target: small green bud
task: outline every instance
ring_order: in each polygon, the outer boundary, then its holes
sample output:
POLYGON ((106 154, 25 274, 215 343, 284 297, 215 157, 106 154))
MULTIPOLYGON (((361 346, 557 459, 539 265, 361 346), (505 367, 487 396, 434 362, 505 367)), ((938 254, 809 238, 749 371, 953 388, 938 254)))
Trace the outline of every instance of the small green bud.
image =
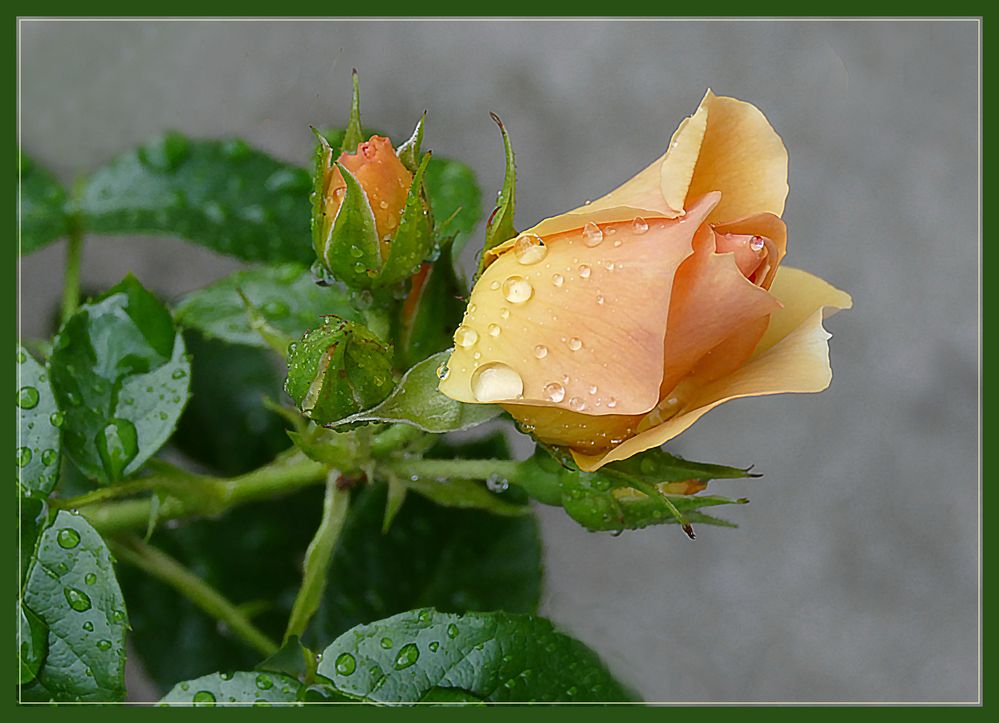
POLYGON ((370 408, 385 399, 394 387, 391 347, 383 343, 364 326, 329 315, 322 326, 308 332, 301 340, 290 345, 288 351, 288 374, 285 389, 306 416, 321 424, 328 424, 354 413, 370 408))

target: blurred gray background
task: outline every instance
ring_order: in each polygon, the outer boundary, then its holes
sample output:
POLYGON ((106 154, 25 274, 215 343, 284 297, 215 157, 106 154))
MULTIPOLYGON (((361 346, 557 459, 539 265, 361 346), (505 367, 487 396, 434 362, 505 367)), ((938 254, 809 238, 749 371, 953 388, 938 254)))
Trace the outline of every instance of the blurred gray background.
MULTIPOLYGON (((603 194, 660 153, 677 123, 694 110, 706 88, 757 103, 783 137, 790 153, 789 264, 811 270, 854 294, 855 308, 830 320, 835 381, 825 394, 741 400, 711 412, 673 447, 693 459, 757 466, 761 480, 714 483, 718 492, 752 497, 752 505, 729 512, 742 529, 703 528, 692 544, 673 526, 613 537, 586 533, 557 508, 541 508, 548 584, 542 611, 600 652, 611 667, 651 701, 968 701, 978 696, 977 274, 978 270, 978 25, 974 22, 606 22, 510 21, 344 22, 26 22, 21 25, 22 146, 68 181, 166 128, 206 137, 238 135, 283 159, 307 163, 312 145, 308 125, 342 125, 347 115, 351 67, 361 72, 363 116, 368 124, 406 136, 423 109, 429 109, 426 148, 463 159, 476 170, 488 204, 502 180, 502 152, 488 110, 503 116, 519 156, 518 219, 521 226, 603 194)), ((171 238, 105 239, 87 244, 83 283, 103 287, 130 271, 167 296, 198 287, 236 268, 237 263, 171 238)), ((22 260, 21 321, 24 336, 41 335, 60 295, 64 248, 59 244, 22 260)))

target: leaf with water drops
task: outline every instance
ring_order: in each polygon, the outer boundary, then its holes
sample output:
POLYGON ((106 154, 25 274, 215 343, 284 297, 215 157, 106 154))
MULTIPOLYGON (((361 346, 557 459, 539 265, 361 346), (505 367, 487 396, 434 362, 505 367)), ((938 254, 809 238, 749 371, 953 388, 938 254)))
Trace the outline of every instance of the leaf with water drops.
POLYGON ((626 529, 639 529, 652 525, 677 523, 682 525, 689 536, 693 537, 692 523, 733 527, 732 523, 704 513, 702 509, 721 505, 744 504, 749 500, 700 494, 712 479, 731 479, 757 476, 745 469, 693 462, 671 455, 660 449, 653 449, 624 461, 612 463, 595 472, 584 472, 575 467, 570 458, 554 449, 554 456, 540 447, 533 456, 519 465, 517 480, 533 497, 546 504, 561 505, 572 518, 589 530, 617 532, 626 529))
POLYGON ((281 162, 253 148, 242 140, 212 141, 193 140, 177 133, 169 133, 133 151, 127 152, 93 174, 81 185, 78 208, 87 230, 100 233, 165 234, 176 236, 225 254, 252 261, 298 261, 306 264, 310 259, 308 219, 310 180, 307 171, 281 162))
POLYGON ((64 416, 58 409, 46 369, 40 364, 22 347, 18 346, 16 371, 17 379, 16 403, 18 411, 19 425, 16 446, 16 460, 18 472, 18 483, 22 493, 42 498, 47 497, 56 484, 60 465, 61 431, 64 416))
POLYGON ((270 327, 290 337, 299 338, 310 328, 321 323, 321 316, 332 314, 352 321, 361 317, 350 303, 348 292, 339 286, 321 287, 316 284, 310 271, 300 264, 286 263, 238 271, 185 296, 176 306, 176 320, 184 327, 196 329, 207 336, 231 343, 266 348, 267 344, 251 323, 241 291, 270 327))
POLYGON ((21 685, 34 679, 43 664, 48 651, 48 629, 45 623, 21 601, 18 605, 19 618, 18 637, 18 680, 21 685))
POLYGON ((506 162, 504 182, 498 197, 497 204, 487 223, 486 232, 486 237, 479 266, 479 273, 484 268, 487 257, 485 252, 515 236, 514 217, 516 202, 516 171, 515 158, 509 136, 503 122, 493 113, 492 117, 500 129, 504 146, 506 162))
POLYGON ((176 331, 168 310, 130 275, 100 298, 83 306, 63 324, 55 340, 49 364, 54 393, 65 418, 63 433, 64 448, 83 472, 104 482, 114 482, 137 471, 169 438, 186 403, 190 381, 190 365, 180 333, 176 331))
POLYGON ((430 157, 429 152, 423 158, 414 175, 400 219, 399 224, 391 243, 389 254, 381 268, 378 278, 378 286, 391 286, 407 279, 419 270, 422 262, 430 256, 434 246, 433 222, 423 189, 423 179, 430 157))
POLYGON ((384 617, 415 607, 429 605, 445 610, 504 610, 516 612, 535 612, 540 598, 542 581, 542 551, 537 522, 531 513, 511 518, 480 511, 447 509, 415 495, 408 494, 388 531, 381 534, 386 498, 386 484, 378 483, 356 494, 329 573, 329 580, 350 580, 350 585, 331 585, 306 635, 310 645, 321 646, 354 625, 384 617))
POLYGON ((334 317, 326 317, 323 324, 289 346, 288 371, 285 389, 306 416, 320 424, 328 424, 384 400, 393 386, 391 349, 361 324, 334 317))
POLYGON ((535 616, 502 612, 451 614, 424 607, 352 629, 342 635, 325 650, 317 672, 329 679, 336 690, 359 699, 383 703, 409 703, 441 699, 443 689, 461 690, 461 695, 493 702, 605 702, 634 700, 634 695, 613 677, 596 654, 582 643, 557 630, 549 621, 535 616))
POLYGON ((294 703, 299 701, 304 685, 293 677, 274 672, 256 671, 240 671, 232 673, 215 673, 179 683, 161 699, 160 705, 168 705, 223 706, 228 703, 257 703, 261 704, 280 703, 294 703))
POLYGON ((80 701, 118 701, 124 698, 125 633, 127 626, 125 603, 116 579, 109 551, 100 536, 82 516, 60 510, 40 537, 35 556, 30 566, 22 602, 38 616, 48 629, 46 659, 32 682, 22 688, 22 695, 29 700, 80 701))
POLYGON ((67 201, 67 193, 59 181, 49 172, 22 151, 20 157, 19 187, 20 213, 20 253, 26 255, 68 234, 71 221, 66 209, 67 201))
POLYGON ((482 197, 474 172, 466 165, 456 160, 434 156, 427 167, 424 182, 436 222, 437 235, 454 235, 454 256, 456 260, 465 244, 480 222, 482 215, 482 197))
POLYGON ((440 393, 437 388, 441 375, 446 373, 446 362, 450 353, 445 351, 434 355, 420 362, 407 371, 391 394, 382 402, 371 408, 340 419, 335 425, 366 421, 409 424, 427 432, 440 433, 467 429, 491 420, 503 412, 499 406, 479 404, 467 404, 456 401, 440 393))

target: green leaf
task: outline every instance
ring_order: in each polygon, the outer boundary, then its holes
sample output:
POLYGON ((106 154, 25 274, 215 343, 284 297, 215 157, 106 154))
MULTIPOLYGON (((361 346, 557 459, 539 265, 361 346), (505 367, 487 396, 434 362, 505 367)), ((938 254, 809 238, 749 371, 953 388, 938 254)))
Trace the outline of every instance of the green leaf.
POLYGON ((424 134, 424 128, 427 114, 424 112, 417 124, 410 138, 397 148, 397 154, 400 160, 403 164, 411 173, 415 173, 420 165, 422 143, 424 134))
POLYGON ((382 267, 381 246, 376 229, 374 215, 365 192, 354 176, 341 164, 337 164, 345 183, 343 199, 334 219, 325 218, 326 209, 324 204, 319 204, 321 218, 313 222, 313 241, 316 254, 324 267, 335 277, 351 288, 367 289, 372 287, 382 267))
POLYGON ((406 203, 401 216, 399 226, 391 243, 389 255, 381 269, 378 279, 378 286, 390 286, 408 278, 419 270, 421 262, 431 254, 434 245, 433 224, 423 193, 423 178, 430 156, 429 152, 423 158, 413 177, 406 203))
POLYGON ((19 617, 18 642, 18 681, 20 685, 27 683, 34 679, 44 663, 48 650, 48 629, 45 623, 20 601, 18 605, 19 617))
POLYGON ((49 367, 56 399, 65 416, 64 446, 82 472, 111 483, 138 470, 169 438, 188 398, 190 367, 181 335, 175 329, 168 310, 130 275, 97 300, 83 306, 65 322, 55 340, 49 367))
POLYGON ((427 478, 415 475, 400 481, 409 489, 441 506, 463 509, 480 509, 499 515, 510 515, 515 516, 527 513, 530 509, 521 504, 510 502, 491 492, 478 482, 467 479, 443 479, 427 478))
POLYGON ((186 345, 192 356, 191 398, 180 419, 171 443, 191 458, 226 476, 242 474, 267 463, 289 446, 284 419, 262 403, 263 399, 279 399, 282 393, 282 378, 270 354, 262 349, 233 345, 204 337, 193 331, 184 334, 186 345))
POLYGON ((256 671, 269 671, 283 674, 305 681, 311 680, 314 676, 316 664, 315 655, 302 644, 298 636, 291 635, 277 651, 255 667, 256 671))
POLYGON ((486 512, 449 510, 412 494, 407 496, 388 532, 381 535, 387 487, 382 482, 356 494, 329 573, 330 587, 305 639, 320 646, 354 625, 374 620, 415 607, 430 605, 449 611, 484 610, 535 612, 539 601, 542 581, 541 545, 537 524, 532 514, 504 518, 486 512))
POLYGON ((548 620, 532 616, 503 613, 447 614, 428 608, 408 612, 349 630, 324 650, 317 672, 331 680, 336 690, 359 699, 385 703, 417 703, 430 694, 432 700, 440 700, 441 692, 433 689, 457 689, 462 697, 472 696, 490 702, 605 702, 634 700, 632 693, 614 679, 594 652, 580 642, 556 630, 548 620))
POLYGON ((352 153, 356 151, 357 146, 367 138, 361 125, 359 103, 359 82, 357 70, 355 68, 352 73, 352 91, 351 108, 347 127, 346 127, 342 143, 341 152, 352 153))
POLYGON ((406 423, 428 432, 439 433, 467 429, 490 420, 502 413, 502 409, 494 405, 466 404, 450 399, 438 391, 438 370, 448 358, 450 352, 442 352, 424 360, 408 370, 394 390, 383 402, 367 410, 342 418, 333 424, 338 425, 360 422, 406 423))
POLYGON ((82 186, 78 206, 86 230, 99 233, 145 233, 174 235, 242 260, 293 261, 308 263, 311 257, 308 226, 308 196, 311 185, 306 170, 283 163, 249 146, 243 140, 213 141, 192 140, 176 133, 169 133, 138 149, 125 153, 94 173, 82 186))
POLYGON ((163 705, 176 705, 189 704, 207 706, 222 705, 229 703, 290 703, 298 701, 304 686, 294 678, 277 673, 250 671, 240 671, 229 674, 215 673, 179 683, 159 702, 163 705))
POLYGON ((17 402, 19 421, 17 449, 18 483, 23 493, 43 498, 47 497, 57 482, 60 460, 60 430, 64 417, 58 410, 46 370, 20 345, 17 349, 17 402))
POLYGON ((231 343, 266 348, 266 343, 252 326, 244 303, 239 296, 240 290, 274 329, 294 338, 300 337, 310 328, 316 325, 323 315, 331 314, 351 320, 359 319, 359 313, 351 306, 348 292, 340 287, 320 287, 315 283, 309 270, 298 264, 290 263, 260 267, 236 272, 185 296, 176 307, 176 317, 179 324, 199 331, 208 336, 231 343))
POLYGON ((302 432, 290 431, 286 434, 298 448, 310 459, 340 470, 349 470, 354 468, 361 455, 361 444, 357 436, 350 431, 337 432, 312 423, 302 432))
POLYGON ((461 318, 464 311, 463 289, 455 274, 452 258, 452 244, 446 244, 436 262, 425 264, 422 271, 415 276, 409 296, 403 306, 397 336, 397 353, 403 366, 407 368, 426 358, 451 346, 453 332, 461 318))
POLYGON ((482 196, 473 171, 465 164, 455 160, 435 156, 431 160, 426 171, 424 182, 434 215, 438 225, 436 230, 439 238, 444 234, 451 235, 456 234, 454 245, 454 258, 458 257, 462 248, 475 230, 482 216, 482 196))
POLYGON ((325 424, 380 402, 389 394, 393 384, 391 350, 362 325, 334 317, 326 317, 322 326, 307 333, 301 340, 289 345, 288 372, 285 389, 306 416, 321 424, 325 424))
POLYGON ((25 698, 31 700, 79 701, 118 701, 124 698, 125 633, 127 626, 125 604, 114 573, 111 557, 103 540, 83 517, 64 511, 58 511, 51 525, 42 533, 29 573, 22 601, 48 627, 47 656, 34 681, 22 689, 25 698))
POLYGON ((655 448, 624 461, 610 464, 595 472, 581 472, 566 454, 561 463, 539 447, 533 457, 520 464, 516 480, 535 498, 547 504, 561 505, 572 518, 588 529, 596 531, 620 531, 626 529, 640 529, 650 525, 680 523, 689 536, 694 537, 689 523, 697 522, 711 525, 734 526, 728 522, 697 512, 703 508, 721 505, 744 504, 749 500, 697 494, 705 488, 709 480, 752 477, 748 470, 718 465, 690 462, 655 448))
POLYGON ((28 254, 68 234, 71 221, 66 211, 67 197, 66 191, 54 176, 22 151, 20 155, 20 254, 28 254))
POLYGON ((485 252, 515 236, 516 232, 514 228, 514 216, 516 201, 516 174, 515 159, 510 140, 504 124, 494 113, 490 115, 499 127, 502 135, 506 159, 505 178, 496 206, 487 223, 485 244, 479 266, 479 274, 484 269, 487 256, 485 252))

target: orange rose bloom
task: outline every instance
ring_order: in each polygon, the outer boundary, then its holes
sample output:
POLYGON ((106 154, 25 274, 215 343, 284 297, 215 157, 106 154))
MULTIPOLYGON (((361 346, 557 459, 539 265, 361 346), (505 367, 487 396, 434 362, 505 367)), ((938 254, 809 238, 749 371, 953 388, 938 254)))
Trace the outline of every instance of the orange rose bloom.
MULTIPOLYGON (((379 136, 373 136, 367 141, 360 143, 354 153, 342 153, 337 160, 353 175, 365 192, 373 213, 377 232, 382 248, 382 257, 387 258, 390 243, 399 225, 413 177, 398 157, 389 139, 379 136)), ((346 186, 340 169, 334 164, 330 164, 325 181, 324 195, 327 218, 334 220, 342 202, 346 186)))
POLYGON ((815 276, 781 265, 787 241, 782 215, 787 191, 787 154, 782 141, 759 110, 748 103, 707 93, 696 113, 681 124, 664 155, 618 189, 596 201, 543 222, 487 252, 488 265, 474 287, 440 391, 466 403, 499 403, 541 441, 569 447, 581 468, 589 471, 667 442, 713 407, 734 398, 788 392, 818 392, 831 382, 823 309, 850 308, 850 297, 815 276))

